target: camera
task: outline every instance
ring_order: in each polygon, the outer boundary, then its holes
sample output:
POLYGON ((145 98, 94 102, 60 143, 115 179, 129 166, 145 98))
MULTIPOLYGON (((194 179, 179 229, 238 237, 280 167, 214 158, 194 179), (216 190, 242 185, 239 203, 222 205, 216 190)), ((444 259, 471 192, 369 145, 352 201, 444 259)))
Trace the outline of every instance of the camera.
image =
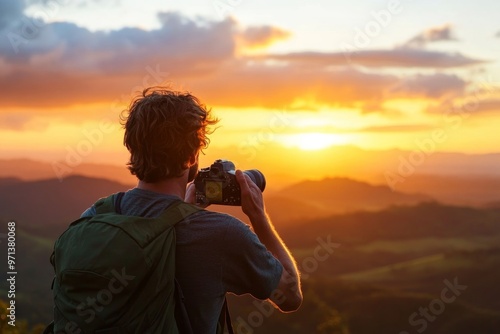
MULTIPOLYGON (((209 167, 201 169, 198 173, 194 181, 196 193, 196 203, 207 205, 210 204, 215 204, 237 206, 241 205, 241 189, 235 175, 235 166, 231 161, 218 159, 209 167)), ((242 171, 244 174, 248 175, 253 182, 258 186, 261 191, 265 191, 266 181, 264 175, 256 169, 242 171)))

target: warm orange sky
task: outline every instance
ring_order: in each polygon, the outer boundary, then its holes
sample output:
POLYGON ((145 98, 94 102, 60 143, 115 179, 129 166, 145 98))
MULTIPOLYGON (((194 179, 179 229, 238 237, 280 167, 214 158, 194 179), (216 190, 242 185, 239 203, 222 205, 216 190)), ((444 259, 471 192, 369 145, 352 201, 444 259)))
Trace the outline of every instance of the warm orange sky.
MULTIPOLYGON (((473 6, 450 1, 428 4, 402 2, 395 9, 382 2, 361 1, 356 7, 325 2, 321 5, 291 4, 286 8, 259 1, 239 6, 229 13, 218 13, 217 9, 155 2, 135 16, 137 5, 129 1, 106 5, 84 0, 85 6, 61 5, 55 11, 39 0, 27 7, 23 2, 0 0, 0 89, 0 159, 29 158, 47 161, 63 161, 76 151, 81 162, 100 162, 123 165, 128 156, 122 145, 122 131, 118 124, 118 115, 137 91, 147 86, 167 83, 178 89, 190 90, 209 106, 221 120, 220 128, 214 133, 207 160, 221 153, 226 158, 240 160, 245 169, 258 162, 263 169, 281 168, 283 160, 308 168, 310 154, 323 157, 311 169, 317 174, 333 175, 331 169, 341 157, 329 156, 329 147, 354 146, 367 150, 421 150, 422 143, 432 142, 433 151, 473 153, 499 152, 500 68, 498 61, 500 26, 492 13, 500 12, 498 2, 483 0, 473 6), (37 23, 31 31, 26 22, 37 23)), ((352 168, 346 164, 337 174, 345 174, 352 168)))

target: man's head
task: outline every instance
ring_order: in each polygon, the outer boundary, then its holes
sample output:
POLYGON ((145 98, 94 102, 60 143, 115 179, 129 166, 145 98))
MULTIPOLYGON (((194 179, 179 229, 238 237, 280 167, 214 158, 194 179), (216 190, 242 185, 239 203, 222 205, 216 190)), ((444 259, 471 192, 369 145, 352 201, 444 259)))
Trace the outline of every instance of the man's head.
POLYGON ((207 147, 209 143, 207 135, 211 133, 208 126, 216 124, 218 120, 211 117, 210 112, 197 98, 188 93, 174 91, 159 87, 154 87, 143 90, 142 95, 132 101, 127 114, 122 119, 125 130, 124 143, 131 155, 128 165, 129 170, 142 181, 149 183, 161 181, 170 178, 179 177, 194 163, 199 151, 207 147))

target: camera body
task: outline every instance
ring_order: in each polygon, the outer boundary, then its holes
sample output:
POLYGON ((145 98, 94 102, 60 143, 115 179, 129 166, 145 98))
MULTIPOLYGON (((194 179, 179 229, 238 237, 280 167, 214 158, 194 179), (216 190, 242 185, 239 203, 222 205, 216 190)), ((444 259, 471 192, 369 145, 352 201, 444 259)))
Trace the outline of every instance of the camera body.
MULTIPOLYGON (((241 189, 235 174, 235 166, 231 161, 218 159, 209 167, 201 169, 198 173, 194 181, 196 193, 196 203, 205 205, 214 204, 236 206, 241 205, 241 189)), ((259 170, 246 170, 242 172, 248 175, 259 187, 263 192, 266 183, 263 175, 259 170)))

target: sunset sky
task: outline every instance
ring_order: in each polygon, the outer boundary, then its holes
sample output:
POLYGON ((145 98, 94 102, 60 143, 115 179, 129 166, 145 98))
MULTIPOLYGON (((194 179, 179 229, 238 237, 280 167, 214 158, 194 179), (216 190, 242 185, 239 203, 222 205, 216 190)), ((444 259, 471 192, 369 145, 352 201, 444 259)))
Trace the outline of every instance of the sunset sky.
MULTIPOLYGON (((65 161, 70 151, 79 152, 83 161, 124 165, 127 158, 117 117, 137 91, 147 86, 168 83, 176 89, 189 90, 211 108, 222 121, 213 136, 206 163, 214 157, 237 155, 244 167, 250 166, 258 154, 272 166, 272 159, 291 159, 297 163, 314 153, 316 158, 336 146, 356 147, 366 150, 419 150, 419 143, 432 141, 437 151, 471 153, 500 153, 500 20, 500 2, 495 0, 444 1, 334 1, 192 0, 188 1, 78 0, 0 0, 0 159, 27 158, 48 161, 65 161)), ((338 157, 324 156, 322 165, 338 157)))

